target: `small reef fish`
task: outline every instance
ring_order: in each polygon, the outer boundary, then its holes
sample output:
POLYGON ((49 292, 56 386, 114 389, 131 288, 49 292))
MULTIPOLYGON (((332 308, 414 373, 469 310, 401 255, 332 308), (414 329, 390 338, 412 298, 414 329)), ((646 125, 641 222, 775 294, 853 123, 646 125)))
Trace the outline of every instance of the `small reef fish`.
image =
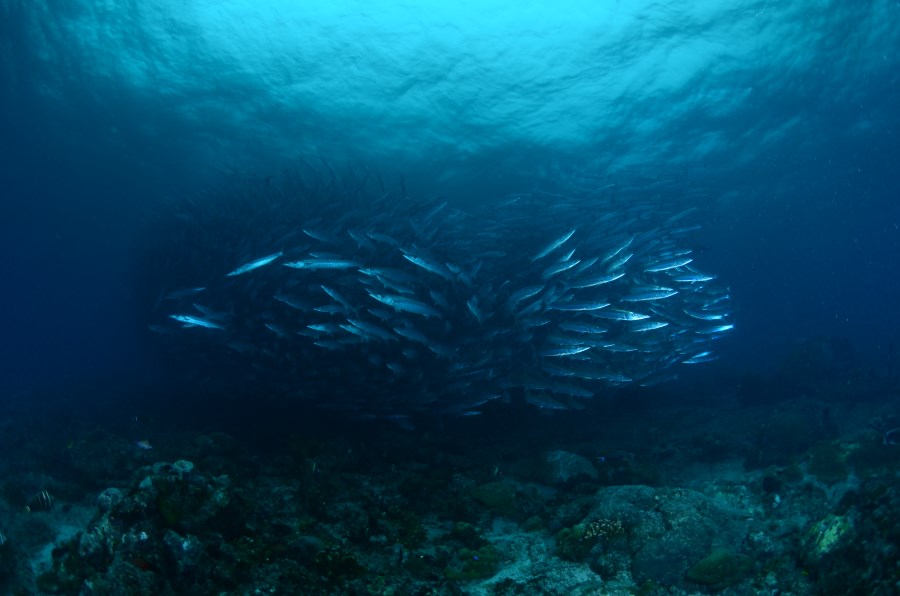
POLYGON ((48 511, 52 508, 53 502, 53 497, 47 490, 41 490, 30 498, 25 508, 26 512, 48 511))

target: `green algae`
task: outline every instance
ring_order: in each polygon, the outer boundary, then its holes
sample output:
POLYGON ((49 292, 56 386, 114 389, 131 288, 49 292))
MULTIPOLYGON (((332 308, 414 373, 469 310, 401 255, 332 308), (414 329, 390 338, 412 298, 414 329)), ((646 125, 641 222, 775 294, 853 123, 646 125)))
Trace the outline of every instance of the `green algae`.
POLYGON ((809 473, 825 483, 831 485, 846 480, 850 470, 840 445, 832 442, 819 442, 809 450, 810 460, 808 467, 809 473))
POLYGON ((691 582, 717 589, 723 589, 736 584, 743 580, 752 568, 752 561, 746 556, 736 554, 725 548, 716 548, 687 571, 686 578, 691 582))
POLYGON ((511 517, 515 516, 519 511, 516 488, 508 483, 500 481, 486 483, 475 487, 471 491, 471 496, 477 501, 500 514, 511 517))
POLYGON ((497 573, 500 563, 499 554, 494 547, 488 544, 477 549, 461 548, 456 555, 456 560, 448 565, 444 572, 447 579, 457 581, 469 581, 488 578, 497 573))

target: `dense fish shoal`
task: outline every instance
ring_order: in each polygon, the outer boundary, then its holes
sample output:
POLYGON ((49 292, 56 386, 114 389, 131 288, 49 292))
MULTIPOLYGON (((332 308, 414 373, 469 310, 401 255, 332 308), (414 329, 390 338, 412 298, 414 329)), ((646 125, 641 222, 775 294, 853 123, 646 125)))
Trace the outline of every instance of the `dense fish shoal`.
POLYGON ((696 193, 674 181, 623 184, 586 178, 555 181, 553 188, 500 198, 496 203, 465 211, 442 199, 417 199, 372 188, 372 179, 327 175, 311 168, 280 185, 240 185, 221 196, 187 197, 168 205, 145 252, 149 326, 156 351, 195 376, 220 374, 261 391, 366 415, 393 416, 424 412, 468 415, 518 389, 535 405, 549 409, 576 407, 605 388, 658 382, 677 374, 678 368, 715 360, 713 343, 732 328, 729 291, 714 276, 700 269, 689 240, 696 229, 696 193))

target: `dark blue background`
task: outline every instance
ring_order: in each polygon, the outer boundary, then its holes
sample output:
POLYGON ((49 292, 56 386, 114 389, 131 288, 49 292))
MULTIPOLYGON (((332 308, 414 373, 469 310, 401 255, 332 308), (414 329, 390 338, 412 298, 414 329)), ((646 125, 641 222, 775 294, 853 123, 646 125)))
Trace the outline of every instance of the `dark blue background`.
MULTIPOLYGON (((236 164, 219 164, 184 140, 185 119, 154 98, 139 97, 123 85, 86 79, 84 66, 45 59, 25 28, 28 12, 21 2, 5 2, 0 12, 3 60, 0 100, 0 241, 2 292, 0 304, 0 380, 10 400, 51 390, 77 393, 80 389, 146 387, 157 371, 147 366, 138 335, 143 332, 137 306, 148 297, 136 295, 136 251, 151 228, 145 224, 167 197, 223 184, 221 171, 236 164)), ((820 95, 814 69, 802 84, 761 90, 761 98, 726 124, 746 133, 727 141, 715 157, 679 171, 695 185, 709 189, 710 199, 701 206, 700 265, 731 286, 736 308, 736 332, 721 343, 721 364, 738 370, 768 370, 800 339, 820 334, 848 337, 871 366, 882 366, 891 356, 900 331, 900 142, 900 74, 888 65, 873 65, 871 78, 854 81, 854 101, 820 95), (778 120, 780 109, 802 118, 804 136, 762 144, 766 119, 778 120)), ((408 175, 420 192, 444 194, 460 203, 518 189, 517 167, 504 172, 506 161, 499 155, 468 156, 473 166, 456 179, 437 164, 398 163, 374 153, 368 161, 408 175)), ((281 160, 239 163, 236 168, 273 175, 296 155, 285 154, 281 160)), ((521 162, 571 158, 537 146, 521 162)), ((694 113, 684 129, 721 128, 722 123, 694 113)), ((214 139, 218 131, 212 122, 206 132, 214 139)), ((671 164, 659 163, 659 172, 667 172, 671 164)), ((819 75, 835 84, 824 68, 819 75)))

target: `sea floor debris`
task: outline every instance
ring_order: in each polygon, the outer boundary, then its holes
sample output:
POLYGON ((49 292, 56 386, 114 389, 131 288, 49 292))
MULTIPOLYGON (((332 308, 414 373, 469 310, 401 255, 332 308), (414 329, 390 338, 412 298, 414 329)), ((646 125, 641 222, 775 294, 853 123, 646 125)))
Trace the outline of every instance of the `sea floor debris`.
MULTIPOLYGON (((390 423, 306 420, 307 427, 277 434, 266 420, 243 416, 243 427, 269 428, 263 445, 260 436, 176 430, 158 422, 140 430, 153 438, 154 450, 139 449, 130 436, 101 430, 90 416, 65 416, 58 429, 39 412, 18 414, 18 423, 4 435, 3 488, 0 504, 0 590, 8 594, 291 593, 301 585, 305 594, 665 594, 828 593, 841 592, 890 593, 895 587, 893 550, 900 524, 899 450, 882 442, 884 429, 897 427, 900 414, 890 402, 860 399, 877 381, 845 383, 830 397, 783 396, 774 408, 767 395, 758 403, 680 385, 676 394, 655 388, 640 396, 640 409, 621 407, 636 398, 607 399, 581 411, 548 416, 523 405, 486 412, 483 416, 424 422, 413 431, 402 431, 390 423), (25 510, 26 503, 43 490, 53 495, 52 507, 25 510)), ((896 382, 879 382, 883 391, 897 391, 896 382)))

